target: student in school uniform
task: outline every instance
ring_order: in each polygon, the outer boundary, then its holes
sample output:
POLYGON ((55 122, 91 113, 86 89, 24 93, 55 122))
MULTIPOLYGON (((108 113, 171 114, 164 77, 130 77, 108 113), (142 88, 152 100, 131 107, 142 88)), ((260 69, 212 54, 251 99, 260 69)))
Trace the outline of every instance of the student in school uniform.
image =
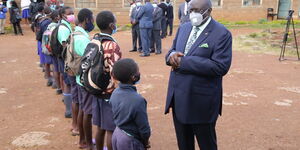
MULTIPOLYGON (((96 97, 95 95, 93 102, 93 124, 97 126, 96 141, 97 150, 103 150, 104 138, 105 134, 107 134, 106 143, 108 150, 112 150, 112 134, 115 128, 115 125, 113 121, 113 117, 112 110, 109 98, 111 94, 116 87, 115 83, 111 78, 110 83, 104 93, 102 98, 96 97)), ((120 48, 116 40, 111 41, 107 40, 108 41, 102 41, 102 45, 104 49, 104 58, 105 70, 110 74, 112 70, 114 63, 120 59, 121 55, 120 48)), ((96 22, 101 32, 100 35, 109 36, 113 38, 112 34, 116 33, 117 29, 116 23, 116 19, 113 13, 109 11, 102 11, 97 15, 96 22)))
MULTIPOLYGON (((58 58, 54 55, 52 55, 53 71, 54 82, 56 87, 56 93, 57 95, 62 94, 62 87, 63 79, 61 74, 63 73, 59 72, 58 62, 58 58)), ((48 28, 52 28, 49 30, 53 31, 57 25, 60 20, 61 20, 60 17, 59 12, 56 10, 51 13, 50 17, 52 21, 52 23, 48 25, 48 28)))
POLYGON ((36 32, 38 43, 38 51, 42 61, 41 60, 41 64, 43 64, 45 73, 45 77, 47 80, 47 86, 52 86, 53 82, 53 80, 52 76, 50 72, 50 66, 52 63, 52 56, 42 53, 42 40, 43 34, 47 29, 48 25, 52 22, 50 18, 52 11, 49 6, 44 9, 44 17, 39 21, 38 25, 40 29, 36 32))
POLYGON ((21 0, 22 15, 22 18, 25 19, 25 23, 28 24, 30 19, 30 15, 29 8, 30 2, 31 4, 30 0, 21 0))
MULTIPOLYGON (((79 95, 78 99, 73 99, 73 118, 77 113, 77 121, 76 121, 78 126, 80 138, 79 139, 79 147, 82 148, 86 148, 90 150, 93 150, 92 133, 92 121, 91 123, 92 115, 92 95, 88 93, 80 82, 80 76, 76 74, 76 79, 72 80, 71 89, 72 87, 72 95, 78 94, 79 95)), ((75 32, 76 34, 74 37, 74 50, 77 55, 82 56, 84 54, 86 46, 89 44, 90 40, 88 32, 91 32, 94 28, 94 24, 93 14, 91 10, 85 8, 80 10, 77 16, 78 25, 75 28, 74 34, 75 32)), ((73 126, 75 125, 74 123, 73 126)))
POLYGON ((5 30, 4 30, 6 19, 6 17, 7 9, 3 3, 4 2, 0 2, 0 34, 5 34, 5 30))
MULTIPOLYGON (((61 19, 61 24, 63 24, 67 26, 60 25, 58 29, 58 33, 57 38, 60 43, 63 47, 66 47, 67 45, 67 40, 68 40, 71 33, 72 33, 72 29, 71 24, 74 24, 75 20, 75 18, 73 10, 71 7, 63 7, 63 8, 59 10, 60 15, 61 19)), ((59 55, 58 60, 59 72, 62 73, 64 82, 63 87, 63 94, 64 98, 63 99, 66 107, 65 118, 72 118, 72 109, 71 111, 72 103, 72 99, 70 89, 70 82, 68 76, 64 71, 64 59, 60 56, 59 55)))
POLYGON ((132 59, 122 59, 115 63, 113 68, 112 75, 114 79, 119 81, 120 83, 118 88, 114 90, 110 100, 112 107, 114 121, 117 126, 113 134, 112 141, 114 150, 142 150, 146 149, 150 147, 149 143, 149 139, 151 134, 151 130, 149 124, 147 113, 147 103, 145 99, 141 95, 137 93, 137 89, 134 85, 140 80, 140 74, 138 66, 132 59))

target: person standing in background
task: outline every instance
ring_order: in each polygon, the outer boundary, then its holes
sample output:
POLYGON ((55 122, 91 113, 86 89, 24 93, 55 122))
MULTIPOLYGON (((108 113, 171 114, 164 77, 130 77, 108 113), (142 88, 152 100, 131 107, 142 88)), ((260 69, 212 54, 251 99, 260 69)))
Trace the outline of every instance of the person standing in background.
POLYGON ((31 2, 29 1, 31 0, 21 0, 21 5, 22 13, 22 17, 25 21, 26 24, 29 24, 30 19, 30 15, 29 6, 31 2))
POLYGON ((167 30, 166 32, 167 27, 165 26, 167 26, 167 22, 166 22, 167 20, 166 15, 168 7, 166 3, 165 4, 165 0, 161 0, 161 3, 157 6, 161 8, 163 12, 161 21, 161 29, 162 27, 161 32, 161 37, 162 39, 166 37, 167 35, 167 30))
POLYGON ((137 5, 136 6, 136 2, 137 1, 133 0, 132 3, 130 3, 129 18, 131 16, 132 12, 132 11, 137 5))
POLYGON ((191 0, 184 0, 186 1, 179 6, 178 17, 180 19, 180 23, 182 24, 186 22, 189 22, 190 21, 189 17, 188 4, 190 1, 191 0))
POLYGON ((3 6, 3 2, 0 2, 0 34, 5 34, 5 28, 4 30, 6 18, 7 8, 6 8, 4 4, 3 6))
POLYGON ((161 38, 160 34, 161 30, 161 20, 163 16, 163 12, 161 8, 156 4, 158 4, 158 0, 153 0, 153 5, 154 9, 153 14, 153 28, 152 32, 151 47, 151 53, 161 54, 161 38))
POLYGON ((15 1, 11 1, 10 16, 11 14, 10 19, 10 21, 13 25, 15 35, 18 35, 19 32, 22 36, 23 34, 22 29, 20 25, 21 18, 20 11, 20 10, 16 2, 15 1))
POLYGON ((168 30, 168 26, 170 30, 169 32, 169 36, 172 36, 173 30, 173 22, 174 16, 173 7, 171 3, 170 4, 170 0, 166 0, 167 6, 168 6, 167 8, 167 12, 166 16, 167 20, 166 33, 168 30))
POLYGON ((136 5, 136 7, 134 7, 131 13, 130 19, 132 26, 132 39, 133 49, 129 51, 132 52, 136 52, 138 49, 140 53, 142 50, 142 44, 140 34, 139 24, 139 20, 137 19, 137 15, 140 9, 142 4, 141 1, 142 0, 136 0, 136 3, 133 5, 136 5), (138 42, 138 46, 137 48, 137 44, 138 42))
POLYGON ((151 39, 153 24, 153 11, 154 9, 151 3, 150 4, 150 0, 145 0, 146 4, 143 6, 141 8, 138 13, 137 18, 139 20, 139 24, 140 32, 142 43, 143 53, 139 56, 144 57, 150 56, 150 49, 151 39))

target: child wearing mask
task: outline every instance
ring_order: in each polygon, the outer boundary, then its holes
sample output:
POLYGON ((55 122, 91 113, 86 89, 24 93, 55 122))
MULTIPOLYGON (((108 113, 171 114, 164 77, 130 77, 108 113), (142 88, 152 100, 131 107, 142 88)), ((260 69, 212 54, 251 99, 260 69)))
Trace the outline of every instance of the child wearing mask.
MULTIPOLYGON (((59 42, 64 48, 67 47, 67 43, 72 32, 72 29, 71 24, 74 24, 75 20, 75 18, 73 10, 71 7, 63 7, 63 8, 59 10, 61 20, 61 24, 59 26, 58 30, 57 39, 59 42)), ((71 111, 72 103, 72 99, 70 89, 70 81, 67 74, 64 71, 64 60, 61 55, 57 57, 58 61, 58 65, 59 71, 63 77, 64 82, 62 88, 63 86, 63 99, 66 107, 65 118, 72 118, 72 109, 71 111)))
POLYGON ((151 130, 149 124, 147 113, 147 103, 145 99, 141 95, 137 93, 137 89, 134 85, 140 80, 140 75, 138 65, 131 59, 122 59, 115 63, 113 68, 112 75, 114 79, 120 82, 119 86, 112 94, 110 101, 111 102, 114 121, 117 126, 113 134, 112 141, 114 150, 142 150, 150 148, 149 142, 149 138, 151 134, 151 130))
MULTIPOLYGON (((98 97, 94 96, 93 103, 93 124, 97 126, 96 141, 97 150, 103 150, 104 140, 105 134, 107 134, 106 143, 108 150, 112 150, 112 134, 115 128, 115 125, 113 121, 113 117, 112 110, 109 98, 110 98, 111 94, 116 87, 115 82, 111 79, 109 84, 102 97, 98 97)), ((112 34, 116 33, 117 29, 116 23, 116 19, 112 12, 108 11, 102 11, 97 15, 96 20, 97 25, 101 31, 100 36, 107 36, 112 38, 112 41, 108 40, 102 41, 102 45, 104 52, 104 63, 105 71, 109 74, 111 74, 112 69, 115 62, 119 60, 121 57, 120 47, 119 46, 112 36, 112 34)))
MULTIPOLYGON (((92 124, 91 120, 92 116, 92 95, 87 92, 82 86, 80 82, 80 76, 76 74, 76 77, 70 77, 71 85, 71 91, 73 98, 72 110, 73 112, 73 134, 79 130, 79 148, 86 148, 90 150, 94 149, 93 148, 92 135, 92 124)), ((94 24, 93 14, 91 10, 84 8, 79 11, 77 20, 79 24, 75 28, 73 35, 74 41, 74 50, 77 55, 83 56, 86 47, 90 41, 89 34, 94 28, 94 24)))

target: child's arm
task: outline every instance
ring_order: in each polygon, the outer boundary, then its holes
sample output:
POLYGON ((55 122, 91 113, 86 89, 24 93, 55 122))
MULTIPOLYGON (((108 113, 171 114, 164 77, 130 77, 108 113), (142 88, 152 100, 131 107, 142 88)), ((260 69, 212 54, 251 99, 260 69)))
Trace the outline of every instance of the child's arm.
POLYGON ((139 133, 142 139, 143 143, 145 147, 149 147, 149 140, 151 133, 150 127, 149 125, 147 113, 146 109, 146 105, 147 105, 145 100, 144 99, 139 101, 138 102, 135 108, 136 108, 135 118, 135 122, 139 130, 139 133))

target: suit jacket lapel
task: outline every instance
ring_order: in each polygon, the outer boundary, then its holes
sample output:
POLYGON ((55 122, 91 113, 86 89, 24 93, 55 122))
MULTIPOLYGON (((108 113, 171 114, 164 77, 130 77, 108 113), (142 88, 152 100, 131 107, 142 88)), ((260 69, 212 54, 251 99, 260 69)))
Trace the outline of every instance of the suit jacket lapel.
POLYGON ((186 28, 182 28, 180 29, 184 31, 180 31, 184 33, 182 37, 179 39, 183 40, 182 43, 181 47, 179 49, 180 52, 184 53, 187 42, 189 38, 190 34, 192 30, 192 26, 189 22, 189 24, 186 28))
POLYGON ((210 33, 212 30, 214 24, 214 20, 212 18, 210 22, 211 23, 209 23, 202 33, 200 35, 197 40, 196 40, 187 54, 187 55, 191 55, 189 54, 196 49, 200 44, 202 42, 210 35, 210 33))

